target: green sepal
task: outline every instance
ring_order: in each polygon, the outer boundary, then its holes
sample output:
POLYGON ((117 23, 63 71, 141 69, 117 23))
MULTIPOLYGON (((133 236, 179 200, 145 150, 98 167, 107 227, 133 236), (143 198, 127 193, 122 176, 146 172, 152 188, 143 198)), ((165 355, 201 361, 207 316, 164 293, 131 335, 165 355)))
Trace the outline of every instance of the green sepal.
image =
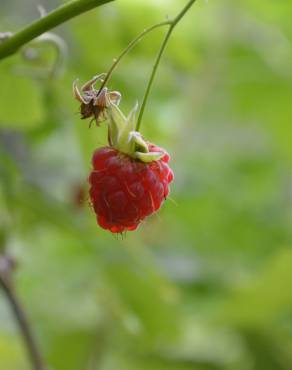
POLYGON ((118 107, 117 105, 113 103, 110 99, 107 99, 107 110, 109 121, 109 131, 110 141, 112 145, 112 146, 117 147, 121 133, 123 130, 125 126, 126 118, 122 112, 118 107))
POLYGON ((138 104, 136 104, 127 117, 122 112, 116 104, 111 99, 107 98, 107 110, 109 121, 108 123, 109 127, 109 141, 112 146, 122 152, 134 158, 146 163, 158 160, 164 156, 165 152, 149 152, 148 145, 139 132, 135 131, 136 123, 136 113, 138 109, 138 104))
POLYGON ((148 146, 144 139, 142 137, 140 133, 136 131, 131 131, 128 136, 128 140, 132 142, 134 146, 134 150, 136 153, 136 151, 144 153, 148 153, 149 151, 148 146))
POLYGON ((118 149, 126 153, 131 155, 135 150, 135 137, 131 134, 134 132, 136 121, 136 113, 138 109, 138 104, 136 103, 134 107, 131 111, 128 116, 124 122, 124 126, 122 130, 120 131, 118 141, 118 149))
POLYGON ((162 158, 165 154, 164 152, 147 152, 149 153, 138 152, 136 151, 133 156, 135 158, 140 160, 145 163, 149 163, 153 161, 156 161, 162 158))

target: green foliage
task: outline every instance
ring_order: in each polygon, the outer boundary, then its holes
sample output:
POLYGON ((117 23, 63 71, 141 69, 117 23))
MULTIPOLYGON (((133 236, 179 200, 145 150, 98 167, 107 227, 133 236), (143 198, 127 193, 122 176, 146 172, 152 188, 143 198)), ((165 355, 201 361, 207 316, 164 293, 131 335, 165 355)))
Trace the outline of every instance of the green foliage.
MULTIPOLYGON (((72 81, 79 77, 81 83, 108 69, 113 59, 143 29, 176 13, 182 5, 181 0, 143 1, 124 0, 112 3, 74 19, 57 31, 68 44, 68 57, 64 75, 56 80, 34 75, 32 71, 52 58, 50 51, 34 63, 25 62, 19 54, 0 63, 0 242, 19 261, 16 276, 17 288, 48 363, 55 370, 287 370, 292 369, 292 297, 290 282, 292 278, 291 189, 292 146, 291 3, 281 1, 199 1, 175 31, 164 56, 145 112, 142 133, 147 139, 167 148, 172 155, 172 166, 176 176, 171 195, 159 213, 144 223, 137 232, 116 238, 98 228, 87 200, 81 207, 75 199, 81 187, 87 191, 87 178, 93 149, 106 144, 106 127, 88 129, 88 122, 79 119, 77 102, 72 99, 72 81)), ((141 102, 151 68, 162 38, 163 29, 158 29, 146 37, 123 61, 114 74, 109 87, 122 93, 121 109, 127 114, 137 101, 141 102)), ((7 370, 29 370, 19 334, 4 297, 0 294, 0 368, 7 370)), ((37 14, 32 1, 20 2, 15 0, 7 3, 0 17, 0 22, 8 29, 16 29, 17 18, 3 18, 9 14, 27 14, 19 20, 21 26, 37 14)))

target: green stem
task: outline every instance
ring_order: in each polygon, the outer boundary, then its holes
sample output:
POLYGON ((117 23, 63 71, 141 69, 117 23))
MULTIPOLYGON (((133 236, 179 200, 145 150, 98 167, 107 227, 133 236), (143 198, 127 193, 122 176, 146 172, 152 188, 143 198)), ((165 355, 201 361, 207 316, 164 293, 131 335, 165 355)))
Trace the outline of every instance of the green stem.
POLYGON ((48 370, 44 363, 39 347, 33 334, 27 317, 18 297, 15 289, 12 275, 14 266, 13 267, 13 262, 9 257, 0 255, 0 286, 5 294, 10 305, 13 314, 17 323, 24 342, 31 365, 33 370, 48 370))
POLYGON ((117 59, 114 59, 114 62, 108 72, 100 88, 100 91, 108 82, 112 74, 116 67, 124 56, 141 40, 144 36, 153 30, 159 27, 167 25, 170 25, 170 21, 168 19, 167 21, 161 22, 154 25, 146 29, 142 32, 134 39, 130 42, 130 43, 122 52, 117 59))
POLYGON ((23 29, 13 35, 6 40, 0 43, 0 60, 5 58, 17 52, 19 48, 40 35, 65 22, 76 16, 81 14, 94 8, 114 0, 72 0, 59 7, 45 16, 38 20, 32 23, 23 29))
POLYGON ((142 104, 139 113, 136 129, 138 131, 140 130, 142 118, 151 89, 161 58, 165 49, 169 39, 175 27, 186 13, 191 7, 195 2, 197 0, 190 0, 187 4, 181 11, 173 20, 169 21, 169 28, 162 43, 155 62, 153 66, 152 70, 146 90, 144 96, 142 104))

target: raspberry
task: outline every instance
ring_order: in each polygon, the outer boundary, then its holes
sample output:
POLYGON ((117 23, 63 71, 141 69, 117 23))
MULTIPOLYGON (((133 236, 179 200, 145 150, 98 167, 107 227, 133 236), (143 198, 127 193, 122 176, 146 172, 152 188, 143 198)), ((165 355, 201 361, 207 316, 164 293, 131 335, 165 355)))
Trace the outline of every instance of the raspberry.
POLYGON ((173 173, 167 164, 170 158, 167 152, 152 144, 147 144, 150 152, 162 152, 166 153, 160 159, 145 163, 126 154, 113 147, 104 147, 95 150, 92 159, 92 164, 93 168, 89 176, 90 192, 89 190, 91 202, 97 217, 98 224, 103 228, 109 230, 113 233, 121 233, 128 230, 135 230, 141 222, 145 218, 159 209, 169 193, 169 184, 173 179, 173 173))

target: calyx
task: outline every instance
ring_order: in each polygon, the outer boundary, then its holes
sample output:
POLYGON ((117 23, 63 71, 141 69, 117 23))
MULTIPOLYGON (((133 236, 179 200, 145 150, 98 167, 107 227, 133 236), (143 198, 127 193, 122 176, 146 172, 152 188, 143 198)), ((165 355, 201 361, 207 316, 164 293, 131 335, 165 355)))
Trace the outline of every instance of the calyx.
POLYGON ((80 91, 77 85, 77 79, 73 83, 73 95, 80 103, 81 119, 92 118, 91 122, 95 121, 98 127, 102 121, 107 120, 109 145, 137 160, 147 163, 158 160, 166 154, 162 151, 158 152, 149 151, 149 146, 140 133, 135 130, 136 126, 136 113, 138 109, 138 104, 136 104, 127 117, 123 113, 118 106, 121 99, 121 94, 117 91, 109 91, 104 84, 104 80, 107 74, 103 73, 94 77, 82 86, 80 91), (97 81, 101 81, 102 85, 98 90, 94 87, 97 81))
POLYGON ((118 106, 118 104, 107 95, 106 98, 106 106, 108 122, 109 136, 109 142, 111 146, 137 160, 147 163, 158 160, 164 156, 165 152, 150 152, 147 143, 139 132, 135 130, 136 124, 136 115, 138 108, 137 102, 127 117, 123 113, 118 106))

